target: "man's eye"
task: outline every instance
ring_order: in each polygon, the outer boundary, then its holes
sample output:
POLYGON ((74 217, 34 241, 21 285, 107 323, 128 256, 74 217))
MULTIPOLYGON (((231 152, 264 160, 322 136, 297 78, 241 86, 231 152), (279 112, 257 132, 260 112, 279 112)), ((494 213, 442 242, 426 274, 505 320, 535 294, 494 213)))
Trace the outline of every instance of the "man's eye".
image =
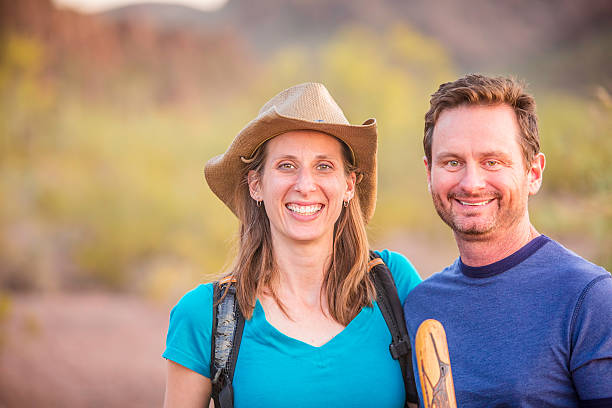
POLYGON ((498 162, 494 160, 487 160, 485 163, 487 167, 495 167, 497 164, 498 166, 498 162))
POLYGON ((451 160, 447 162, 447 165, 450 167, 455 167, 459 166, 459 162, 456 160, 451 160))
POLYGON ((277 167, 280 169, 291 169, 295 168, 293 164, 289 163, 282 163, 277 167))
POLYGON ((331 170, 332 168, 333 167, 328 164, 323 163, 318 165, 318 169, 323 170, 331 170))

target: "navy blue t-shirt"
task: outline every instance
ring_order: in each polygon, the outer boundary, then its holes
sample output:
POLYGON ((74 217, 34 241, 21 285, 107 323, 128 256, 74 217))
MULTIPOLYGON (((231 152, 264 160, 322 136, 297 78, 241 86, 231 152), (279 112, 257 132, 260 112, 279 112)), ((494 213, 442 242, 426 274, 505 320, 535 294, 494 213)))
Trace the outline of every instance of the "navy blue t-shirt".
MULTIPOLYGON (((460 260, 426 280, 408 295, 404 307, 409 332, 413 340, 420 322, 430 318, 441 321, 446 332, 458 407, 577 407, 579 400, 605 399, 599 402, 612 404, 612 277, 606 270, 587 261, 545 236, 539 236, 515 253, 493 264, 481 267, 469 267, 460 260)), ((418 384, 417 360, 413 354, 413 363, 418 384)))

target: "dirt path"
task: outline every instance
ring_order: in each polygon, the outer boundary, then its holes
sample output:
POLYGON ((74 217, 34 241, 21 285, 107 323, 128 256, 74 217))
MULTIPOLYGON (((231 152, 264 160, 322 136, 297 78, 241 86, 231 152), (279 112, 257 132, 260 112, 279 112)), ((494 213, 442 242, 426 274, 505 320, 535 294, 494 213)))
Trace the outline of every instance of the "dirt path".
MULTIPOLYGON (((170 305, 157 305, 133 296, 102 293, 80 293, 75 294, 29 295, 11 295, 8 313, 3 321, 0 301, 0 408, 60 407, 68 408, 158 407, 162 405, 165 380, 165 360, 160 356, 164 348, 170 305)), ((441 241, 433 244, 425 239, 396 236, 377 243, 377 248, 388 248, 402 252, 411 260, 424 278, 448 264, 456 257, 453 241, 441 241)))
POLYGON ((93 294, 11 296, 9 315, 0 328, 0 408, 61 407, 151 407, 162 405, 165 376, 165 362, 160 356, 164 346, 169 307, 160 307, 134 297, 97 293, 93 294))

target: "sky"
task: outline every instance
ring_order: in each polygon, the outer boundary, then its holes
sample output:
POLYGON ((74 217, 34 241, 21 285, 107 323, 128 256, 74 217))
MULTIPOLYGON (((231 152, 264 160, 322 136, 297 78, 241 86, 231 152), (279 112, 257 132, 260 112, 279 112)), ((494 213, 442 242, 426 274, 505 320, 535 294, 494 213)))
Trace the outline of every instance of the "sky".
POLYGON ((136 0, 53 0, 53 2, 59 6, 63 6, 77 9, 86 12, 96 12, 130 4, 145 3, 149 3, 153 2, 160 3, 168 3, 184 5, 204 10, 213 10, 219 8, 228 1, 226 0, 151 0, 147 1, 143 0, 140 1, 136 0))

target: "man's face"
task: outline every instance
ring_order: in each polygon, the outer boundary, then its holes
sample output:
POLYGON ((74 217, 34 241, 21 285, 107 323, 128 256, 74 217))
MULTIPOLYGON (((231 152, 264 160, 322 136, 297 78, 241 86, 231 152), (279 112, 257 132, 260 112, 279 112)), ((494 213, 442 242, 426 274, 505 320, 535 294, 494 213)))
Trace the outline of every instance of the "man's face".
POLYGON ((525 168, 523 154, 518 141, 520 132, 514 111, 508 105, 482 106, 459 106, 442 112, 434 128, 432 147, 432 163, 427 172, 429 186, 435 208, 440 216, 460 238, 471 240, 487 240, 515 232, 514 228, 524 222, 528 223, 527 203, 529 195, 534 194, 539 190, 544 163, 544 154, 538 154, 529 169, 525 168))

